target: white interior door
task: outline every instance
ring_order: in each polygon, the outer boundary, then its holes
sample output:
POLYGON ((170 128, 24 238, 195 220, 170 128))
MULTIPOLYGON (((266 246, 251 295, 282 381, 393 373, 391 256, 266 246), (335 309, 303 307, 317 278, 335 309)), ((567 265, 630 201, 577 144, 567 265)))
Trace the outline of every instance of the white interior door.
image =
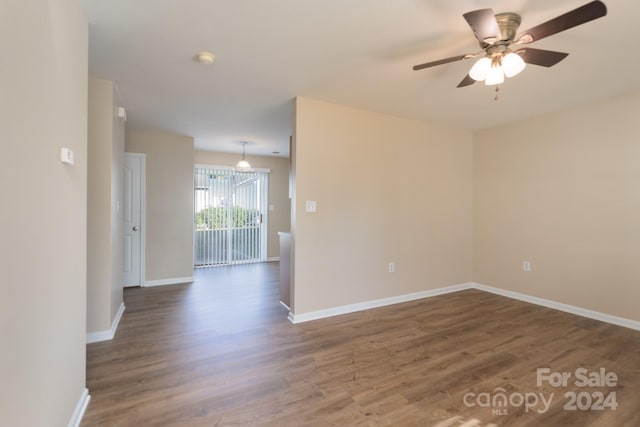
POLYGON ((144 178, 145 158, 144 154, 125 153, 124 170, 124 193, 123 214, 124 218, 123 255, 123 283, 124 287, 139 286, 143 285, 143 235, 143 214, 144 178))

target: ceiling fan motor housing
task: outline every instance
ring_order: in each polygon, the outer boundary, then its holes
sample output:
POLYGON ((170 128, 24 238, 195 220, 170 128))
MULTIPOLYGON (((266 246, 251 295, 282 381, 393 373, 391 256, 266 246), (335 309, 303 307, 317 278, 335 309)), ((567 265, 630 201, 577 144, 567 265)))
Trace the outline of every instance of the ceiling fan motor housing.
POLYGON ((521 23, 521 16, 515 13, 508 12, 506 13, 502 13, 495 15, 502 37, 502 41, 506 41, 510 42, 514 40, 516 36, 516 33, 521 23))

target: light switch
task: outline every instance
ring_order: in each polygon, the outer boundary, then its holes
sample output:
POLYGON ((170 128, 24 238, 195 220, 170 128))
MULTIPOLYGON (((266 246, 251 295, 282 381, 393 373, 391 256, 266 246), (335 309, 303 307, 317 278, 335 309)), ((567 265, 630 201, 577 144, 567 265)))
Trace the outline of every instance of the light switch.
POLYGON ((61 162, 71 165, 75 164, 74 163, 74 154, 72 150, 68 148, 62 147, 60 150, 60 158, 61 162))
POLYGON ((306 212, 310 212, 311 213, 316 212, 317 207, 316 205, 316 201, 306 201, 306 212))

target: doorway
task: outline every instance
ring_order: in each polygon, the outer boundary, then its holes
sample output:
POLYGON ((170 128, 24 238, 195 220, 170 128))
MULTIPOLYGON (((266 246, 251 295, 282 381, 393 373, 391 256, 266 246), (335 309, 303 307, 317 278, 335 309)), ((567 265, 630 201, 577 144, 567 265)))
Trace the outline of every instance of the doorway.
POLYGON ((266 261, 268 210, 268 171, 238 172, 231 167, 194 167, 194 265, 198 267, 247 263, 266 261))

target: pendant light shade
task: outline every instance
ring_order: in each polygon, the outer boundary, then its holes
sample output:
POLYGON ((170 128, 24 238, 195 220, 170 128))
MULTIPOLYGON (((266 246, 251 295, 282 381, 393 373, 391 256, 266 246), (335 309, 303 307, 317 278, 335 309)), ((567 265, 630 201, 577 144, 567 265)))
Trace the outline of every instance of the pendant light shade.
POLYGON ((243 141, 242 144, 243 147, 242 156, 241 160, 236 164, 235 168, 237 171, 244 172, 249 172, 253 170, 251 165, 245 158, 245 147, 247 143, 243 141))
POLYGON ((236 166, 237 170, 238 169, 248 170, 252 168, 249 162, 243 159, 244 160, 240 160, 236 166))

